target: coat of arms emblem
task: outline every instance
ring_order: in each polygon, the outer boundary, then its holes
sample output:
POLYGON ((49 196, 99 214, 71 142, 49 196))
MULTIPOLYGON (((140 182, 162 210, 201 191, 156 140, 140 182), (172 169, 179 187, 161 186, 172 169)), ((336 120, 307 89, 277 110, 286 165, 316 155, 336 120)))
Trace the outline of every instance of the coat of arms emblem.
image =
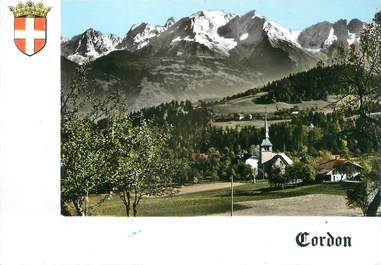
POLYGON ((14 41, 16 46, 20 51, 29 56, 33 56, 39 52, 45 47, 47 40, 47 16, 52 7, 45 7, 43 3, 34 4, 32 1, 28 1, 28 2, 24 4, 20 2, 14 7, 10 7, 10 9, 14 15, 14 41))

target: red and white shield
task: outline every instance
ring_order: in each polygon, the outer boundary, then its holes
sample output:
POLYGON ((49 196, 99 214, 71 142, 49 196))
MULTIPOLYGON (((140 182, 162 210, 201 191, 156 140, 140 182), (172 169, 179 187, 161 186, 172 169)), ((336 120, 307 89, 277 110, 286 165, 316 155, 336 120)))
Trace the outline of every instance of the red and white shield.
POLYGON ((14 35, 14 39, 16 46, 20 51, 29 56, 33 56, 42 50, 46 44, 46 40, 47 30, 46 32, 47 24, 47 19, 40 17, 31 17, 33 18, 25 17, 16 17, 14 23, 14 29, 15 33, 14 35))

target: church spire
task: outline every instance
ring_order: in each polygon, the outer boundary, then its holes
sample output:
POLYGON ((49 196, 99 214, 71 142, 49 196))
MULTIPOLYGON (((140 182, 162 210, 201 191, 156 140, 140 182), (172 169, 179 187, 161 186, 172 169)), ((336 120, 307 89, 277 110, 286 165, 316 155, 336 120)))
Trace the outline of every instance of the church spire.
POLYGON ((267 109, 266 107, 265 122, 265 129, 266 133, 265 138, 263 141, 261 146, 265 146, 270 147, 272 146, 272 144, 270 140, 269 133, 268 118, 267 109))
POLYGON ((267 116, 267 109, 266 111, 265 118, 265 122, 266 136, 265 135, 266 139, 269 139, 269 130, 267 116))

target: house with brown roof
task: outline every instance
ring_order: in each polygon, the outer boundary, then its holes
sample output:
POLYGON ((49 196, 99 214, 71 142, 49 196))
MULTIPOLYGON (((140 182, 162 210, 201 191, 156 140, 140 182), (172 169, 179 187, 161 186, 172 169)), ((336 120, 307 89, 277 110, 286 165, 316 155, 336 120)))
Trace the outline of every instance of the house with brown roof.
POLYGON ((324 181, 329 182, 336 182, 350 180, 355 180, 361 174, 362 167, 356 163, 350 161, 346 159, 344 159, 339 156, 335 156, 329 160, 322 163, 317 167, 317 171, 318 177, 324 181))

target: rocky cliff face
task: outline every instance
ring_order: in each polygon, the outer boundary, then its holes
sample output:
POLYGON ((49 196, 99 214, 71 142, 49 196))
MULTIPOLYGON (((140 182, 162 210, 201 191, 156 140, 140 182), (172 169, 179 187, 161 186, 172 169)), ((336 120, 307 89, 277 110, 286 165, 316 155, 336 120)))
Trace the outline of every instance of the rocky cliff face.
POLYGON ((106 55, 115 50, 117 46, 122 40, 114 34, 106 34, 95 30, 91 28, 81 34, 76 36, 69 40, 61 39, 61 54, 68 59, 76 63, 80 64, 87 60, 94 60, 98 58, 106 55))
POLYGON ((140 23, 133 26, 131 28, 125 37, 117 47, 117 49, 121 50, 125 50, 133 52, 141 49, 148 45, 152 40, 156 38, 174 24, 175 22, 174 18, 170 18, 165 24, 164 26, 153 26, 146 23, 140 23))
POLYGON ((355 19, 349 22, 349 23, 345 20, 340 20, 334 23, 326 22, 322 22, 314 25, 302 31, 298 37, 298 41, 302 47, 308 50, 315 52, 325 52, 329 50, 332 46, 339 47, 344 49, 348 48, 348 46, 359 42, 361 30, 367 25, 359 20, 355 19))

